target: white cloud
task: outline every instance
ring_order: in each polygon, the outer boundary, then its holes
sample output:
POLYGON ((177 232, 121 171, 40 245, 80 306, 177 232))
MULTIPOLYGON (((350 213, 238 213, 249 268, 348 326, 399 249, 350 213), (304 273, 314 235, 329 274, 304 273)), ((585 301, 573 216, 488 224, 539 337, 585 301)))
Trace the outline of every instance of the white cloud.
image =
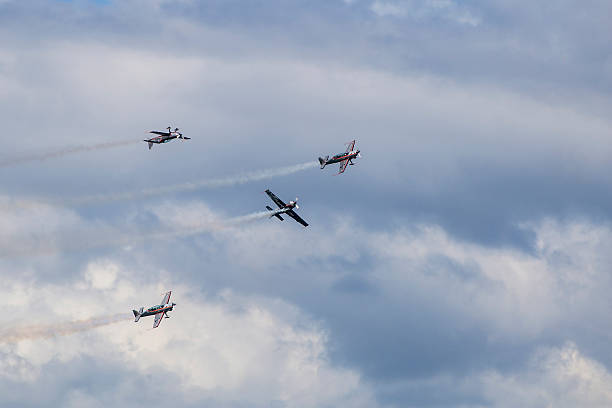
MULTIPOLYGON (((330 258, 342 259, 348 263, 358 262, 362 255, 376 259, 375 267, 366 272, 390 298, 398 301, 416 288, 431 293, 433 298, 440 297, 446 307, 489 326, 491 336, 518 336, 522 338, 535 338, 560 325, 568 318, 580 320, 587 314, 607 309, 610 305, 605 288, 612 287, 612 281, 605 272, 612 259, 607 249, 612 243, 612 233, 609 228, 582 221, 563 223, 550 219, 521 226, 536 235, 535 253, 531 254, 512 248, 490 248, 454 238, 439 226, 426 224, 384 232, 373 232, 363 229, 349 217, 340 218, 331 227, 314 225, 308 230, 295 230, 289 225, 260 220, 247 224, 223 225, 224 217, 198 201, 175 203, 170 201, 164 204, 137 209, 139 214, 144 212, 159 217, 158 232, 155 228, 146 233, 131 233, 119 225, 99 222, 92 223, 66 210, 49 208, 44 209, 44 220, 53 227, 44 234, 36 235, 38 226, 24 222, 7 209, 4 220, 12 220, 10 227, 29 239, 13 240, 10 244, 21 254, 31 251, 59 254, 66 250, 84 251, 97 245, 120 247, 129 242, 140 245, 147 240, 163 239, 170 242, 184 235, 208 233, 218 242, 216 253, 235 267, 258 271, 264 276, 275 273, 279 253, 283 254, 282 263, 283 268, 299 268, 304 262, 325 261, 330 258), (53 247, 36 247, 37 242, 54 241, 53 247), (72 235, 75 224, 80 226, 76 235, 72 235), (72 219, 63 226, 60 220, 72 219)), ((133 289, 129 279, 119 279, 120 274, 113 262, 95 261, 87 267, 80 290, 112 291, 124 301, 133 289)), ((16 285, 7 301, 12 305, 19 306, 35 297, 27 282, 23 286, 16 285)), ((344 271, 325 272, 311 277, 326 286, 339 277, 344 271)), ((75 303, 67 304, 73 297, 59 297, 57 303, 68 309, 82 310, 81 317, 86 317, 87 312, 75 303)))
POLYGON ((115 264, 108 262, 100 263, 96 262, 88 265, 84 277, 86 282, 90 283, 94 289, 112 289, 116 280, 119 269, 115 264))
POLYGON ((382 17, 389 16, 397 17, 401 17, 405 16, 408 12, 407 7, 408 9, 409 5, 405 3, 396 3, 379 1, 375 1, 370 7, 373 12, 378 15, 382 17))
POLYGON ((491 405, 499 408, 520 406, 528 408, 545 407, 571 408, 575 407, 596 408, 603 408, 612 405, 612 374, 601 364, 583 355, 574 343, 569 343, 562 347, 540 349, 531 359, 527 370, 515 375, 505 375, 495 372, 491 372, 481 377, 487 398, 491 401, 491 405))
MULTIPOLYGON (((0 344, 0 371, 16 381, 36 381, 40 372, 50 361, 61 361, 64 365, 86 356, 127 369, 122 375, 147 375, 152 372, 171 374, 180 381, 171 386, 194 400, 211 398, 221 403, 236 400, 248 401, 253 406, 268 406, 273 400, 292 406, 315 407, 323 405, 374 406, 371 394, 357 372, 332 366, 327 357, 327 335, 319 326, 293 306, 280 300, 239 296, 227 290, 216 300, 206 298, 184 285, 170 282, 134 282, 127 270, 107 258, 89 263, 81 275, 70 285, 41 284, 28 286, 29 302, 16 304, 10 299, 24 292, 24 283, 18 280, 5 282, 10 307, 4 311, 12 316, 16 325, 59 322, 110 313, 125 312, 126 321, 78 334, 48 339, 24 340, 15 344, 0 344), (173 299, 178 305, 157 330, 151 330, 152 318, 142 318, 138 324, 131 321, 131 306, 156 304, 167 287, 173 289, 173 299), (127 287, 128 291, 109 291, 109 287, 127 287), (33 309, 45 311, 44 316, 32 315, 33 309)), ((76 390, 66 396, 68 406, 81 403, 95 404, 96 398, 76 390)))
POLYGON ((472 13, 464 6, 462 6, 451 0, 435 0, 413 1, 386 1, 376 0, 371 4, 370 9, 372 12, 381 17, 385 17, 389 16, 398 18, 409 16, 416 19, 442 18, 462 25, 476 26, 480 24, 481 20, 472 13))
MULTIPOLYGON (((203 297, 181 281, 178 276, 159 269, 147 270, 147 281, 110 257, 90 260, 75 279, 61 284, 43 283, 18 277, 6 278, 6 314, 13 317, 10 325, 58 322, 126 311, 126 322, 65 337, 25 340, 16 344, 0 345, 2 370, 11 381, 35 383, 49 362, 70 363, 85 356, 126 370, 121 375, 145 376, 152 372, 172 375, 183 398, 195 401, 207 398, 228 402, 235 394, 244 395, 258 407, 273 401, 284 401, 287 405, 318 406, 322 404, 364 406, 373 406, 372 389, 357 372, 332 365, 327 357, 327 332, 291 303, 274 298, 223 291, 218 298, 203 297), (129 309, 155 303, 167 288, 173 289, 177 308, 158 330, 149 330, 150 320, 143 319, 138 325, 130 321, 129 309)), ((230 226, 211 232, 218 256, 231 267, 247 268, 265 282, 275 266, 298 271, 302 262, 343 258, 344 263, 358 263, 362 255, 375 260, 364 275, 389 302, 400 305, 414 293, 428 294, 422 307, 439 307, 486 330, 491 342, 530 342, 559 331, 564 325, 587 321, 587 316, 601 322, 610 306, 608 267, 612 262, 608 249, 612 243, 612 231, 606 226, 580 221, 564 223, 550 219, 522 226, 535 232, 536 244, 533 255, 512 248, 489 248, 454 238, 438 226, 425 224, 383 232, 366 231, 347 216, 325 227, 326 234, 297 233, 285 224, 269 222, 230 226)), ((566 383, 580 380, 580 390, 595 390, 589 399, 584 391, 567 395, 570 401, 584 401, 587 407, 605 400, 609 374, 596 362, 585 358, 570 347, 534 359, 554 368, 545 373, 550 378, 542 384, 547 399, 566 383), (567 363, 575 374, 565 377, 552 375, 567 363)), ((204 219, 215 220, 222 218, 201 202, 184 202, 175 214, 168 209, 179 208, 171 202, 155 208, 167 223, 189 231, 204 219)), ((483 386, 479 392, 495 389, 510 393, 518 380, 511 374, 485 369, 475 374, 483 386)), ((323 271, 307 277, 320 288, 327 288, 346 271, 323 271)), ((45 219, 61 231, 54 217, 65 217, 64 209, 46 209, 45 219)), ((75 392, 66 397, 66 401, 89 401, 86 393, 75 392)), ((530 391, 521 397, 527 405, 541 402, 530 391)))
MULTIPOLYGON (((372 280, 388 299, 399 304, 414 292, 429 293, 433 303, 440 304, 470 320, 474 319, 487 328, 492 339, 513 338, 525 340, 537 338, 564 325, 568 320, 581 321, 594 313, 603 318, 601 310, 608 310, 611 304, 606 292, 612 285, 607 269, 612 263, 612 257, 607 250, 612 243, 612 231, 607 227, 579 221, 566 223, 549 220, 522 226, 536 235, 537 251, 532 254, 511 248, 490 248, 457 239, 438 226, 425 224, 378 233, 361 229, 352 219, 341 219, 331 227, 326 225, 325 234, 300 234, 285 225, 260 223, 215 233, 215 237, 225 243, 225 256, 231 264, 258 270, 264 275, 273 274, 279 254, 283 254, 283 268, 299 270, 301 264, 316 261, 324 265, 329 258, 340 259, 347 263, 359 263, 361 255, 373 258, 374 266, 363 276, 372 280)), ((314 281, 320 280, 321 286, 328 286, 346 271, 326 271, 309 277, 314 281)))

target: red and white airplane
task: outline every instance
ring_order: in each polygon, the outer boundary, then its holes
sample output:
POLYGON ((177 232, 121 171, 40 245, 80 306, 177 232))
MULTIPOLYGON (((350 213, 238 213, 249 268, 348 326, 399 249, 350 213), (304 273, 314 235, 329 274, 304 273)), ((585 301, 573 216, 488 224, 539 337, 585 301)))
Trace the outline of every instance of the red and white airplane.
POLYGON ((168 311, 172 311, 176 303, 170 303, 171 290, 169 291, 163 296, 162 304, 150 307, 145 312, 143 307, 140 308, 139 311, 133 309, 133 313, 135 317, 135 322, 138 322, 140 318, 153 315, 155 316, 154 321, 153 328, 157 328, 164 317, 169 318, 167 314, 168 311))
POLYGON ((351 165, 355 164, 351 160, 361 157, 360 150, 354 150, 356 140, 354 140, 347 144, 347 148, 345 153, 341 153, 329 158, 329 155, 325 157, 320 157, 318 158, 322 170, 326 165, 341 162, 338 175, 344 172, 349 164, 351 165))
POLYGON ((153 144, 159 144, 166 143, 174 139, 189 140, 192 138, 184 137, 177 127, 174 131, 171 131, 171 127, 167 127, 167 132, 157 131, 150 131, 149 133, 160 135, 155 137, 148 139, 143 140, 148 143, 149 150, 152 148, 153 144))

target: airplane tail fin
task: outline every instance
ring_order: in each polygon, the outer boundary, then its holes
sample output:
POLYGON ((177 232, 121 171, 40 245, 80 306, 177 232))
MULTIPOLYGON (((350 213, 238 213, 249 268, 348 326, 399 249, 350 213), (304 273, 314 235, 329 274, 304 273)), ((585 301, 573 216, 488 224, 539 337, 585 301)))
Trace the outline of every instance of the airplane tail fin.
POLYGON ((140 318, 144 308, 142 306, 139 311, 135 310, 133 310, 133 313, 135 318, 135 322, 138 322, 140 318))
POLYGON ((329 158, 329 156, 324 157, 326 158, 320 157, 318 159, 320 164, 320 168, 323 169, 326 165, 329 158))
POLYGON ((153 143, 152 142, 148 142, 148 147, 150 151, 153 145, 153 143))

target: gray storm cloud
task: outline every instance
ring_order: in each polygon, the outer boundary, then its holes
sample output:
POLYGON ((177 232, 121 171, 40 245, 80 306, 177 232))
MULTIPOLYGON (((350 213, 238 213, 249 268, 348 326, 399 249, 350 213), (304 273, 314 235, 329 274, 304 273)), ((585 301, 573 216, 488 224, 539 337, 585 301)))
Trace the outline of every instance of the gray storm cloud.
POLYGON ((6 160, 0 161, 0 168, 10 167, 30 162, 38 162, 80 153, 114 148, 141 143, 137 140, 123 140, 125 141, 110 142, 86 146, 78 146, 70 147, 54 151, 44 152, 36 154, 26 155, 19 157, 11 158, 6 160))
POLYGON ((70 335, 76 333, 88 331, 100 327, 109 325, 130 319, 132 318, 125 314, 116 314, 112 315, 100 316, 88 319, 52 324, 44 324, 16 327, 11 327, 0 330, 0 344, 7 344, 17 343, 21 341, 28 340, 46 339, 70 335))

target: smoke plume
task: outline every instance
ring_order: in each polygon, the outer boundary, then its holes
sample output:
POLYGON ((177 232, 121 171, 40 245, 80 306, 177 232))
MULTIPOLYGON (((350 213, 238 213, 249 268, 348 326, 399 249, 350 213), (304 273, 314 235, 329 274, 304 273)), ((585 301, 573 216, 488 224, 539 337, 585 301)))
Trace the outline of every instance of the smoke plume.
POLYGON ((71 229, 60 230, 50 234, 29 233, 22 236, 4 236, 0 233, 0 259, 6 259, 37 256, 42 255, 53 255, 72 252, 78 252, 95 249, 129 247, 142 244, 150 241, 184 237, 206 233, 218 232, 270 216, 270 212, 263 211, 235 217, 223 219, 205 219, 178 226, 174 225, 158 225, 146 230, 139 229, 130 231, 116 226, 100 224, 93 226, 84 226, 71 229))
POLYGON ((51 159, 78 153, 106 149, 135 144, 140 142, 136 140, 126 140, 124 141, 110 142, 87 146, 76 146, 50 152, 46 152, 8 159, 0 162, 0 168, 9 167, 30 162, 40 162, 51 159))
POLYGON ((277 168, 260 170, 227 177, 190 182, 155 188, 143 189, 135 191, 113 193, 99 194, 63 200, 49 203, 68 205, 83 205, 93 203, 130 200, 152 196, 174 193, 240 185, 250 182, 288 175, 309 169, 319 166, 316 162, 307 162, 295 165, 277 168))
POLYGON ((122 321, 125 321, 130 317, 126 314, 114 314, 116 315, 101 316, 83 320, 43 325, 36 325, 8 328, 0 330, 0 344, 6 344, 17 343, 24 340, 46 339, 69 335, 90 330, 122 321))

